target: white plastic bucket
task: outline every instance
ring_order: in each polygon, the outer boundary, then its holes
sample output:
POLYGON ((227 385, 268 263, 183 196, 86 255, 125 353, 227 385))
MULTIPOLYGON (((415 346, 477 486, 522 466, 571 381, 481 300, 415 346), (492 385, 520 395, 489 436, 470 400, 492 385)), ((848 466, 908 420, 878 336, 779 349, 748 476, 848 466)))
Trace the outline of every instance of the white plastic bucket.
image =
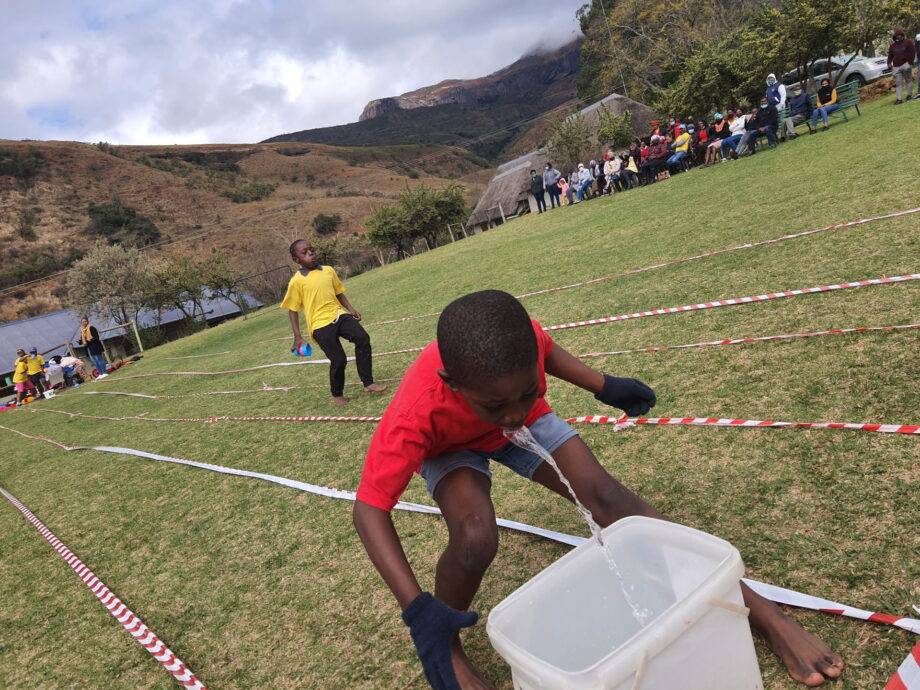
POLYGON ((606 528, 602 535, 615 559, 631 599, 650 613, 643 628, 633 616, 626 595, 596 542, 587 541, 534 577, 494 608, 488 618, 487 631, 493 646, 510 666, 517 690, 587 689, 602 690, 655 690, 667 688, 686 690, 761 690, 763 686, 740 588, 743 565, 738 551, 725 540, 681 525, 643 517, 629 517, 606 528))

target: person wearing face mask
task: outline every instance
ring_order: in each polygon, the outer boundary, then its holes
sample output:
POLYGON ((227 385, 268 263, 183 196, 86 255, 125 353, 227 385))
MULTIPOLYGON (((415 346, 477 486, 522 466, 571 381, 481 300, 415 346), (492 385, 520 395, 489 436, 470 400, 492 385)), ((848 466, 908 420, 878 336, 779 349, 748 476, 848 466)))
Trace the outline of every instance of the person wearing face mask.
POLYGON ((538 174, 535 169, 530 169, 530 190, 536 201, 538 210, 538 214, 542 213, 546 210, 544 185, 542 175, 538 174))
POLYGON ((561 174, 558 170, 553 167, 551 163, 547 162, 544 167, 544 170, 542 174, 544 187, 546 191, 550 196, 551 208, 556 208, 557 205, 561 207, 561 194, 559 185, 559 181, 561 174))
MULTIPOLYGON (((896 98, 895 105, 901 104, 905 100, 911 100, 913 87, 913 80, 912 65, 916 57, 916 50, 914 44, 905 38, 905 32, 901 29, 896 29, 893 33, 893 41, 888 50, 887 66, 892 72, 896 87, 896 98), (906 97, 902 99, 904 88, 906 82, 906 97)), ((917 91, 920 93, 920 86, 917 91)))
POLYGON ((767 138, 770 149, 775 149, 777 145, 776 133, 778 128, 778 112, 765 95, 760 100, 760 104, 746 125, 747 131, 738 150, 748 150, 750 155, 755 155, 755 144, 757 139, 763 135, 767 138))
POLYGON ((830 81, 827 77, 821 80, 821 86, 817 93, 816 100, 817 107, 813 110, 811 124, 809 128, 809 133, 814 134, 817 130, 817 122, 819 115, 823 123, 822 131, 828 130, 828 114, 829 114, 841 108, 837 102, 837 94, 836 89, 831 87, 830 81))
POLYGON ((794 139, 798 136, 795 131, 796 126, 806 121, 811 110, 811 104, 809 95, 802 90, 801 86, 797 85, 793 89, 793 95, 790 101, 789 110, 789 114, 782 122, 783 133, 786 139, 790 140, 794 139))
POLYGON ((730 133, 729 124, 723 117, 721 112, 714 113, 714 123, 709 127, 708 136, 709 143, 706 152, 706 158, 704 164, 705 166, 713 165, 719 157, 722 141, 728 137, 730 133))
POLYGON ((767 86, 765 95, 770 103, 779 111, 785 107, 787 95, 785 85, 778 81, 774 73, 768 75, 766 82, 767 86))

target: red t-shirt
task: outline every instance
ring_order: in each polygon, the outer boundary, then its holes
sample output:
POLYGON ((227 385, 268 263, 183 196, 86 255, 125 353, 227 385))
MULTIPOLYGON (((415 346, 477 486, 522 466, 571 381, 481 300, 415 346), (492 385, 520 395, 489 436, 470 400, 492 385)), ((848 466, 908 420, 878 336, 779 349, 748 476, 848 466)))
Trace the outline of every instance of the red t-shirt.
MULTIPOLYGON (((474 413, 460 393, 451 391, 437 374, 437 369, 444 368, 436 341, 426 347, 407 372, 376 430, 369 447, 357 496, 358 500, 383 510, 391 510, 403 493, 413 474, 419 471, 424 460, 459 450, 496 451, 507 443, 500 427, 483 421, 474 413)), ((532 320, 538 347, 539 395, 524 421, 527 426, 552 410, 544 398, 546 390, 545 361, 555 343, 536 320, 532 320)))

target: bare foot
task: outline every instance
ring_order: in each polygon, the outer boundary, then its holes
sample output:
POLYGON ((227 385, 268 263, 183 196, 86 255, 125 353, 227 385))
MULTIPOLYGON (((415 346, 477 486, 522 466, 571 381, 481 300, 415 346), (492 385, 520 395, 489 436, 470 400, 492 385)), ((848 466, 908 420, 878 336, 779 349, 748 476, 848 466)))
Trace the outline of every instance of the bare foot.
POLYGON ((451 655, 453 666, 458 683, 463 690, 496 690, 495 686, 481 675, 466 655, 458 639, 452 644, 451 655))
POLYGON ((348 404, 348 400, 342 396, 333 396, 332 400, 335 405, 340 407, 344 407, 348 404))
POLYGON ((821 639, 803 629, 797 622, 782 612, 778 606, 746 589, 745 600, 751 610, 751 625, 771 649, 781 660, 792 678, 810 687, 821 685, 828 679, 833 679, 839 677, 845 664, 839 655, 831 651, 821 639))
POLYGON ((376 383, 372 383, 371 385, 365 386, 363 390, 366 392, 382 392, 388 389, 386 385, 376 383))

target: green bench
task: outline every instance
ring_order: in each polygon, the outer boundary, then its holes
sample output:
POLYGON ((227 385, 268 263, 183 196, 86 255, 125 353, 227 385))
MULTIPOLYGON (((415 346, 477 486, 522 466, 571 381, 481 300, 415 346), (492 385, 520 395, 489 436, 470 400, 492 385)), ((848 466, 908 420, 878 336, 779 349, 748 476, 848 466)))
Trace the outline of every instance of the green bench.
MULTIPOLYGON (((862 116, 859 107, 859 93, 860 83, 855 80, 836 86, 837 102, 841 107, 829 115, 829 119, 839 114, 846 121, 848 121, 847 109, 855 108, 857 115, 862 116)), ((789 107, 788 105, 778 112, 778 120, 780 127, 780 132, 782 132, 782 124, 785 118, 789 117, 789 107)), ((814 95, 809 95, 810 105, 811 110, 814 110, 816 101, 814 95)), ((796 126, 803 124, 810 123, 811 117, 811 111, 805 121, 796 126)), ((787 100, 789 98, 787 88, 787 100)))

